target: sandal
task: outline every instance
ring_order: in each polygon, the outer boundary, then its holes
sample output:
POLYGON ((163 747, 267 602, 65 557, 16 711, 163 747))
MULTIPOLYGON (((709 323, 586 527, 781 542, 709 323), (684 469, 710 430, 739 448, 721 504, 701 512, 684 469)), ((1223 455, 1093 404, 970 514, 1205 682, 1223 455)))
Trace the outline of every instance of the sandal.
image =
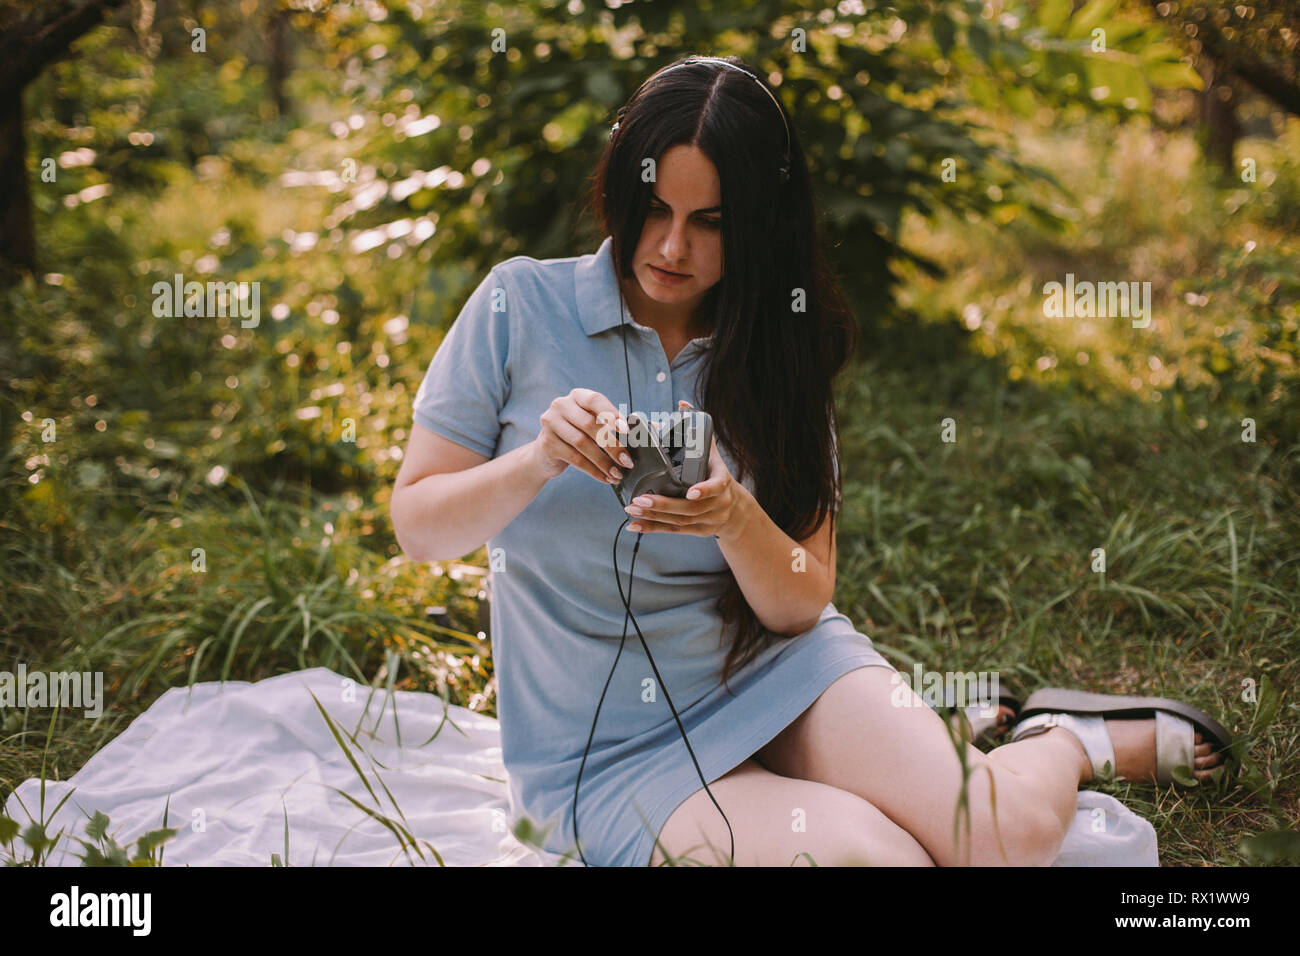
POLYGON ((941 708, 951 711, 948 716, 949 722, 955 733, 961 734, 960 722, 964 720, 968 729, 967 736, 971 743, 981 750, 989 749, 997 745, 1007 730, 1015 726, 1022 707, 1020 700, 1008 694, 999 694, 998 706, 992 715, 987 714, 985 706, 979 703, 971 704, 962 708, 956 708, 950 703, 941 708), (1009 718, 1001 715, 1000 710, 1002 706, 1008 707, 1012 712, 1009 718))
POLYGON ((1195 732, 1199 729, 1205 742, 1211 743, 1214 752, 1226 753, 1231 743, 1231 734, 1207 714, 1191 705, 1165 698, 1115 695, 1051 688, 1035 692, 1026 700, 1011 738, 1012 742, 1043 732, 1054 726, 1062 726, 1074 733, 1083 747, 1092 765, 1095 778, 1113 775, 1116 765, 1112 741, 1105 727, 1105 717, 1155 718, 1156 762, 1156 784, 1184 783, 1195 770, 1195 732), (1175 769, 1185 768, 1184 778, 1175 777, 1175 769))

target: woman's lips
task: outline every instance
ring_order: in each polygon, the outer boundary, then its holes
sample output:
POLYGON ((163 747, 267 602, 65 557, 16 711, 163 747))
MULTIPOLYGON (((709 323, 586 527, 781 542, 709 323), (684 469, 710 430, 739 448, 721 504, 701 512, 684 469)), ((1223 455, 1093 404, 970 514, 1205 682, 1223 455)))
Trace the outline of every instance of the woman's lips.
POLYGON ((691 276, 689 275, 674 273, 663 270, 658 267, 651 265, 652 273, 658 281, 668 284, 678 284, 691 276))

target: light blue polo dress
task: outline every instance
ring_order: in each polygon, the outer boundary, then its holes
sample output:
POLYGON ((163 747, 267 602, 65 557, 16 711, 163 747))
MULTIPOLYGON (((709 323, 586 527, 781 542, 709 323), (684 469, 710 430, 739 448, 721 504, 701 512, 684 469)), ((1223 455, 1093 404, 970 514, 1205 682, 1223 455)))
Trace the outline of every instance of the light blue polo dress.
MULTIPOLYGON (((578 839, 590 865, 647 866, 661 828, 674 810, 702 785, 669 707, 670 696, 709 784, 749 758, 801 714, 838 677, 861 666, 893 666, 829 603, 811 630, 773 644, 723 686, 719 674, 727 648, 715 602, 727 586, 727 563, 714 537, 645 532, 631 583, 631 606, 666 686, 660 686, 632 626, 599 714, 578 797, 578 839)), ((574 786, 599 699, 617 652, 625 614, 611 562, 615 536, 626 516, 611 487, 572 467, 553 478, 503 530, 490 540, 491 644, 512 827, 522 816, 547 833, 545 849, 574 855, 574 786)), ((470 297, 436 352, 413 402, 414 422, 491 459, 536 439, 542 414, 554 398, 582 386, 643 413, 675 411, 680 398, 704 408, 695 388, 713 336, 694 339, 669 363, 656 331, 628 320, 624 331, 610 238, 593 254, 544 261, 518 255, 495 266, 470 297), (622 334, 626 330, 634 404, 628 401, 622 334)), ((636 532, 618 535, 619 567, 626 591, 636 532)), ((719 442, 719 452, 734 475, 734 459, 719 442)))

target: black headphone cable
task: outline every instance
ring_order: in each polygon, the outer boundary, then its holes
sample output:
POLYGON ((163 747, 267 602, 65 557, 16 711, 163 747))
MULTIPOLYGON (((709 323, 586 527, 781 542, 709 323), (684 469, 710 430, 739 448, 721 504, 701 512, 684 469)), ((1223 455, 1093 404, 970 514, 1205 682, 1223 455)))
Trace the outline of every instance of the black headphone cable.
MULTIPOLYGON (((575 784, 573 807, 575 844, 584 865, 590 866, 583 854, 578 836, 578 795, 581 778, 589 751, 601 708, 625 644, 629 619, 642 644, 659 686, 663 691, 696 770, 707 794, 727 824, 730 838, 730 861, 735 864, 734 835, 729 821, 709 789, 666 686, 656 666, 648 645, 631 611, 630 600, 635 563, 643 532, 638 532, 634 545, 627 591, 625 595, 618 568, 617 543, 623 529, 632 519, 626 517, 615 534, 613 552, 613 564, 616 581, 625 611, 623 630, 619 648, 599 700, 575 784)), ((625 318, 621 317, 622 335, 630 406, 631 402, 630 365, 627 352, 625 318)))

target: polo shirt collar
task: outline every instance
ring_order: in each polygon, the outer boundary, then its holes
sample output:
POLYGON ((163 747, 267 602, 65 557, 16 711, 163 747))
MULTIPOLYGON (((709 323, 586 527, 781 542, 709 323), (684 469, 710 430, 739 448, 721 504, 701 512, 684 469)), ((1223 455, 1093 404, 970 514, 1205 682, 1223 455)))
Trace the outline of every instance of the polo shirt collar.
MULTIPOLYGON (((595 254, 580 257, 575 267, 576 296, 580 322, 588 335, 594 335, 620 324, 622 308, 612 251, 612 237, 606 237, 595 254)), ((631 316, 627 315, 628 322, 632 321, 631 316)))
MULTIPOLYGON (((620 325, 622 312, 629 323, 643 329, 625 309, 621 302, 612 248, 612 237, 607 236, 595 254, 579 257, 575 267, 575 287, 579 319, 586 333, 591 336, 620 325)), ((694 339, 687 345, 707 345, 713 338, 713 333, 708 336, 694 339)))

